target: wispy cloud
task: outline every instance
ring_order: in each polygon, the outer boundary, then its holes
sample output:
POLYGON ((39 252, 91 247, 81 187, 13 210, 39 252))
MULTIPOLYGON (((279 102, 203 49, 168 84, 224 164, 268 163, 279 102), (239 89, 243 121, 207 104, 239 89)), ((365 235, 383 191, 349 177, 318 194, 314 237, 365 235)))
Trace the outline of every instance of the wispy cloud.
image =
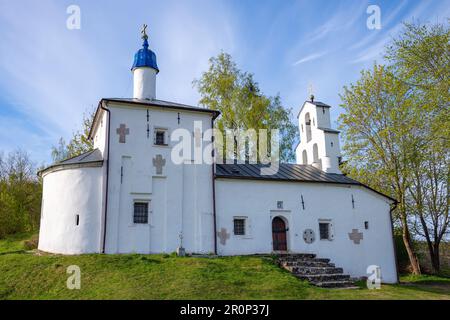
POLYGON ((320 22, 319 26, 306 38, 306 43, 311 43, 316 42, 325 38, 331 35, 336 32, 349 29, 361 18, 361 14, 363 14, 367 5, 364 1, 360 1, 352 10, 349 10, 347 5, 340 8, 334 8, 329 14, 329 16, 325 15, 320 19, 315 20, 315 22, 320 22))
POLYGON ((319 53, 314 53, 307 56, 303 58, 298 60, 292 64, 292 66, 296 66, 303 63, 311 61, 318 59, 326 54, 328 52, 321 52, 319 53))

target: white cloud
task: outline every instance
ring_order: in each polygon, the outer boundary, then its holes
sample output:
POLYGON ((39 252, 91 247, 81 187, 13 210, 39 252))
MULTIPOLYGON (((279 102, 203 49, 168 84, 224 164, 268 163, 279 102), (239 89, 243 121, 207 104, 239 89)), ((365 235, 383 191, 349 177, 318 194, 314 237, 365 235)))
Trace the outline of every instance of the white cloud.
POLYGON ((296 66, 303 63, 315 60, 325 55, 326 53, 327 52, 322 52, 320 53, 315 53, 307 56, 301 59, 300 59, 293 63, 293 66, 296 66))

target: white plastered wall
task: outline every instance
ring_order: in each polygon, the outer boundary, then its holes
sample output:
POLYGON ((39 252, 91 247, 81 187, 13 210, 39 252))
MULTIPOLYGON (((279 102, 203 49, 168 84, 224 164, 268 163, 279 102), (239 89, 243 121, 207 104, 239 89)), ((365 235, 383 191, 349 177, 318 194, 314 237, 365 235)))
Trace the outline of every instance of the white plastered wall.
POLYGON ((39 242, 39 249, 50 253, 72 254, 91 253, 100 252, 100 239, 102 203, 102 167, 82 167, 61 170, 45 174, 43 178, 43 198, 39 242), (77 214, 79 218, 79 224, 76 225, 77 214))
POLYGON ((217 230, 225 229, 230 236, 224 244, 218 243, 218 253, 224 255, 236 255, 272 252, 272 218, 280 215, 287 223, 287 231, 288 251, 300 253, 313 253, 322 258, 330 258, 336 266, 344 268, 344 272, 356 277, 367 276, 366 270, 369 265, 377 265, 381 267, 382 278, 383 282, 392 283, 397 281, 397 277, 390 216, 390 200, 364 187, 318 183, 275 182, 251 180, 225 179, 218 178, 216 184, 217 230), (247 217, 251 229, 247 236, 234 236, 233 231, 233 219, 237 217, 247 217), (333 240, 319 240, 319 222, 320 218, 332 221, 333 240), (303 239, 304 229, 313 229, 316 239, 312 244, 307 244, 303 239), (360 244, 356 244, 348 237, 354 228, 363 233, 363 239, 360 244), (277 209, 277 201, 283 201, 283 209, 277 209), (301 205, 301 195, 303 197, 305 209, 301 205), (369 230, 365 229, 365 220, 369 225, 369 230), (352 195, 355 202, 355 209, 352 205, 352 195))

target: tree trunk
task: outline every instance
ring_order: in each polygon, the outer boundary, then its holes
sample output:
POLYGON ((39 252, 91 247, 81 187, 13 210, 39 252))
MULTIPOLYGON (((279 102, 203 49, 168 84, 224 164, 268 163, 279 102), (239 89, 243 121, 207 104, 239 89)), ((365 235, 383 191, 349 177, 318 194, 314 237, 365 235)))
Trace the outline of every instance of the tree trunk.
POLYGON ((414 252, 410 235, 406 221, 406 217, 402 214, 401 221, 402 219, 402 236, 405 247, 408 254, 408 255, 412 269, 412 273, 418 275, 422 274, 421 273, 419 262, 417 257, 414 252))
POLYGON ((430 249, 430 254, 431 262, 433 270, 433 273, 438 274, 440 271, 440 257, 439 246, 439 242, 435 242, 433 245, 433 247, 434 247, 432 251, 430 249))

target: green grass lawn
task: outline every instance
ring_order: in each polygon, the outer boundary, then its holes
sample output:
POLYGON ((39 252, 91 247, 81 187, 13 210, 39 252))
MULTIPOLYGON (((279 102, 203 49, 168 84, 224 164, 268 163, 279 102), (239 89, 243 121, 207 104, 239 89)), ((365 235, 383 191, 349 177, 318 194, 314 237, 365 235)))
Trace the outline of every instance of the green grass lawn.
POLYGON ((259 257, 183 258, 172 255, 81 255, 77 256, 39 255, 35 252, 20 251, 23 247, 23 240, 31 235, 19 235, 5 240, 0 240, 0 299, 450 299, 450 278, 426 276, 415 277, 411 276, 402 277, 403 284, 396 285, 383 285, 380 290, 357 289, 353 290, 331 289, 319 289, 299 280, 287 272, 274 265, 272 259, 259 257), (69 290, 66 286, 67 275, 66 270, 69 265, 78 265, 81 270, 81 290, 69 290))

